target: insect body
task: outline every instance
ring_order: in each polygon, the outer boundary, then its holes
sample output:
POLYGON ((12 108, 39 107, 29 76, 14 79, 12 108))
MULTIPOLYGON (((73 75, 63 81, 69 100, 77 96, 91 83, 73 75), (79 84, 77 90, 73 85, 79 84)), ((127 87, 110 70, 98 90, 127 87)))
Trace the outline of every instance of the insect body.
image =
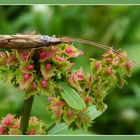
POLYGON ((67 43, 69 43, 73 41, 70 38, 66 37, 63 38, 51 37, 47 35, 0 35, 0 48, 19 49, 24 49, 37 48, 44 47, 42 46, 46 47, 52 44, 67 43))

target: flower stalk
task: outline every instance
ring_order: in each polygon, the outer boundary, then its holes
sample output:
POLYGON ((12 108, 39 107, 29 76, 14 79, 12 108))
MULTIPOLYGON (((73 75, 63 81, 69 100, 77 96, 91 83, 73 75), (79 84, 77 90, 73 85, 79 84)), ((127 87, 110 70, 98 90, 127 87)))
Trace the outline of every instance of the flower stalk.
POLYGON ((24 135, 26 134, 29 122, 30 115, 33 102, 34 96, 33 96, 29 97, 29 98, 24 100, 23 114, 22 115, 20 127, 21 130, 24 135))

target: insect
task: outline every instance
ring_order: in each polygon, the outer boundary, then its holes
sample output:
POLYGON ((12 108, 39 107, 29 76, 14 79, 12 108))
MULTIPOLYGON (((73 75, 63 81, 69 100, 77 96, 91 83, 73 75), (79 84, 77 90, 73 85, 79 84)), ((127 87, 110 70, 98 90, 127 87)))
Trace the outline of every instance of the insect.
MULTIPOLYGON (((66 37, 58 38, 54 36, 42 35, 36 35, 32 34, 26 35, 19 34, 15 35, 0 35, 0 48, 9 49, 32 49, 30 48, 38 49, 44 47, 50 47, 48 46, 62 43, 71 43, 75 42, 90 45, 95 46, 99 48, 104 49, 106 51, 111 50, 115 53, 129 60, 129 58, 123 55, 116 50, 111 47, 97 43, 92 41, 81 39, 66 37)), ((140 65, 135 62, 131 60, 130 63, 133 65, 137 65, 135 66, 140 67, 140 65)))

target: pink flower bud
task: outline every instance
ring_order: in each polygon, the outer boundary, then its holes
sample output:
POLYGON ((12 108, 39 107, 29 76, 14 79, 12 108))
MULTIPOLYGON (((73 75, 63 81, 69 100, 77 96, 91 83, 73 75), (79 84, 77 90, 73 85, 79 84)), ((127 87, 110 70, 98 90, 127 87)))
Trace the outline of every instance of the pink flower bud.
POLYGON ((41 52, 40 53, 40 59, 43 59, 47 57, 47 52, 43 51, 41 52))
POLYGON ((126 62, 125 66, 128 71, 130 71, 132 67, 132 64, 130 62, 126 62))
POLYGON ((61 109, 57 109, 55 113, 56 117, 60 117, 62 114, 62 110, 61 109))
POLYGON ((70 47, 66 49, 66 53, 70 54, 73 53, 72 47, 71 49, 70 47))
POLYGON ((27 81, 31 78, 31 75, 29 74, 24 74, 23 78, 25 83, 27 81))
POLYGON ((33 70, 34 68, 34 64, 32 64, 28 66, 27 69, 29 70, 33 70))
POLYGON ((12 126, 12 128, 17 129, 19 128, 19 125, 16 125, 12 126))
POLYGON ((42 80, 41 82, 41 86, 44 88, 48 87, 47 86, 47 81, 46 80, 42 80))
POLYGON ((78 70, 77 72, 77 76, 78 80, 83 80, 84 78, 84 76, 82 70, 78 70))
POLYGON ((61 100, 58 100, 55 105, 56 106, 59 108, 60 107, 62 107, 63 103, 61 100))
POLYGON ((5 117, 4 123, 7 127, 8 126, 11 124, 13 118, 11 114, 9 114, 5 117))
POLYGON ((115 57, 112 62, 113 65, 117 66, 119 63, 119 57, 115 57))
POLYGON ((31 135, 35 135, 36 134, 35 129, 33 129, 27 134, 31 135))
POLYGON ((96 62, 95 66, 97 70, 99 68, 101 64, 99 63, 101 62, 96 62))
POLYGON ((67 116, 70 117, 71 117, 73 113, 71 109, 69 108, 67 111, 67 116))
POLYGON ((22 52, 21 55, 23 60, 26 60, 28 56, 28 53, 26 52, 22 52))
POLYGON ((106 74, 108 74, 108 75, 112 73, 112 68, 110 66, 108 69, 107 67, 106 74))
POLYGON ((47 71, 50 70, 51 66, 50 62, 49 64, 46 64, 46 69, 47 71))
POLYGON ((64 61, 64 58, 57 56, 56 55, 56 59, 60 62, 64 61))
POLYGON ((74 84, 76 81, 75 76, 74 75, 70 75, 69 77, 72 81, 74 84))
POLYGON ((88 116, 84 116, 84 122, 87 123, 89 119, 88 116))
POLYGON ((5 133, 5 128, 2 128, 1 126, 0 131, 0 135, 5 133))
POLYGON ((52 96, 48 96, 48 100, 50 103, 53 99, 53 97, 52 96))
POLYGON ((91 97, 87 96, 84 98, 84 100, 86 104, 90 102, 90 98, 91 97))
POLYGON ((37 87, 36 83, 33 83, 32 86, 32 90, 34 91, 37 87))

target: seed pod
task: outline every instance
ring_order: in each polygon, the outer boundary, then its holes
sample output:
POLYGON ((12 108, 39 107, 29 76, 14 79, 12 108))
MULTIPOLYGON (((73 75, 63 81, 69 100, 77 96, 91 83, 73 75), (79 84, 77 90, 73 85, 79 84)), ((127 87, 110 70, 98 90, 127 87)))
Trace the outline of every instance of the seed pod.
POLYGON ((89 96, 86 96, 84 99, 85 103, 88 104, 91 100, 89 96))
POLYGON ((132 67, 132 64, 128 62, 126 62, 125 66, 128 72, 129 71, 130 71, 132 67))
POLYGON ((35 135, 36 133, 35 129, 33 129, 27 134, 31 135, 35 135))
POLYGON ((56 59, 60 62, 64 61, 64 58, 60 57, 61 56, 56 56, 56 59))
POLYGON ((84 75, 81 69, 77 71, 77 76, 78 80, 83 80, 84 79, 84 75))
POLYGON ((84 122, 87 123, 89 119, 88 116, 84 116, 84 122))
POLYGON ((0 129, 0 135, 3 134, 5 134, 6 129, 2 127, 0 129))
POLYGON ((70 117, 74 114, 73 113, 72 109, 69 108, 67 111, 67 116, 70 117))
POLYGON ((37 87, 36 83, 33 83, 32 86, 32 91, 34 91, 37 87))
POLYGON ((42 80, 41 82, 41 86, 44 88, 48 87, 47 86, 47 81, 46 80, 42 80))
POLYGON ((41 53, 40 51, 39 57, 40 55, 40 59, 45 59, 47 56, 47 52, 43 51, 41 53))
POLYGON ((19 125, 15 125, 11 127, 15 129, 17 129, 21 127, 19 125))
POLYGON ((71 49, 70 47, 66 49, 66 53, 70 54, 73 53, 72 47, 71 49))
POLYGON ((23 75, 24 82, 27 82, 31 77, 31 75, 29 74, 24 74, 24 77, 23 75))
POLYGON ((76 80, 75 76, 71 74, 69 77, 72 82, 75 83, 76 81, 76 80))
POLYGON ((63 103, 61 100, 58 100, 55 105, 58 107, 62 107, 63 103))
POLYGON ((7 127, 8 126, 12 123, 12 119, 13 119, 12 115, 8 114, 5 118, 4 123, 7 127))
POLYGON ((112 68, 111 67, 107 68, 106 73, 106 74, 110 75, 112 72, 112 68))
POLYGON ((51 69, 51 64, 49 63, 47 64, 46 65, 46 69, 47 71, 51 69))
POLYGON ((60 117, 62 114, 62 109, 57 109, 55 112, 56 117, 60 117))
POLYGON ((28 56, 28 52, 25 51, 21 53, 21 56, 23 60, 26 60, 28 56))
POLYGON ((95 66, 97 70, 101 65, 100 62, 96 62, 95 66))
POLYGON ((27 69, 29 70, 33 70, 34 68, 34 64, 32 64, 28 66, 27 69))

